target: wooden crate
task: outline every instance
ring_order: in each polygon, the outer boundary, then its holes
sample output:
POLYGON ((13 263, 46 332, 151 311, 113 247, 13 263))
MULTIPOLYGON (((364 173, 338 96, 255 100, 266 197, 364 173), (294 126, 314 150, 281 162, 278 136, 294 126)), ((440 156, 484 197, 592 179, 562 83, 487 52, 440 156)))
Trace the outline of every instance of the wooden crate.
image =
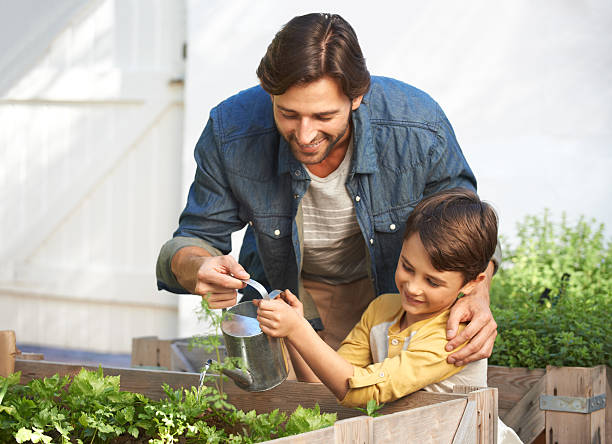
POLYGON ((612 409, 607 405, 602 409, 587 413, 555 411, 540 408, 541 395, 560 397, 590 398, 600 395, 605 395, 605 401, 610 402, 612 395, 612 368, 601 365, 594 367, 555 367, 549 366, 545 369, 530 369, 488 366, 488 386, 498 388, 499 400, 499 415, 504 422, 515 430, 524 443, 554 443, 558 444, 607 443, 612 444, 612 409))
MULTIPOLYGON (((145 337, 132 338, 131 367, 139 367, 152 368, 157 367, 164 370, 191 372, 199 372, 208 359, 217 359, 215 354, 207 351, 201 347, 191 347, 191 338, 172 339, 168 340, 160 339, 156 336, 149 336, 145 337)), ((225 348, 222 346, 219 348, 223 358, 225 358, 225 348)))
MULTIPOLYGON (((607 399, 610 400, 610 381, 612 373, 608 367, 602 374, 599 366, 593 370, 565 367, 561 373, 553 368, 543 369, 512 368, 497 366, 488 366, 488 386, 498 388, 498 404, 499 417, 509 426, 514 429, 525 444, 552 442, 558 443, 605 442, 612 444, 612 408, 606 408, 604 412, 594 412, 589 415, 575 413, 576 420, 565 420, 569 413, 540 410, 540 396, 548 394, 553 395, 557 386, 557 396, 577 396, 588 397, 602 393, 607 393, 607 399), (566 424, 570 424, 580 432, 565 433, 566 424), (580 386, 581 381, 593 381, 593 384, 580 386), (596 393, 596 387, 602 385, 607 388, 596 393), (575 381, 567 387, 565 383, 558 385, 565 381, 575 381), (547 381, 551 381, 552 386, 547 389, 547 381), (599 418, 605 416, 603 426, 599 418), (607 378, 607 384, 602 382, 607 378)), ((156 365, 179 371, 196 371, 208 356, 201 350, 186 352, 189 339, 161 340, 156 337, 134 338, 133 344, 132 365, 156 365), (155 356, 168 356, 168 361, 162 361, 155 356)))
MULTIPOLYGON (((497 420, 497 389, 491 388, 474 391, 466 394, 440 394, 420 391, 387 405, 381 409, 382 416, 374 418, 365 416, 359 411, 338 405, 334 396, 324 385, 288 381, 269 391, 254 393, 245 392, 229 381, 223 385, 229 401, 242 410, 255 410, 261 413, 272 411, 277 408, 288 413, 294 411, 298 406, 311 407, 318 403, 322 412, 336 412, 339 420, 332 427, 268 442, 273 443, 387 443, 406 442, 452 444, 487 444, 496 442, 497 420)), ((195 386, 199 383, 199 374, 193 373, 145 369, 103 368, 105 375, 120 376, 122 390, 142 393, 154 399, 159 399, 163 394, 161 386, 164 382, 175 388, 195 386)), ((16 359, 15 370, 22 372, 22 382, 26 383, 32 379, 56 375, 76 375, 83 366, 70 364, 22 360, 16 359)), ((96 367, 84 367, 94 371, 96 367)))

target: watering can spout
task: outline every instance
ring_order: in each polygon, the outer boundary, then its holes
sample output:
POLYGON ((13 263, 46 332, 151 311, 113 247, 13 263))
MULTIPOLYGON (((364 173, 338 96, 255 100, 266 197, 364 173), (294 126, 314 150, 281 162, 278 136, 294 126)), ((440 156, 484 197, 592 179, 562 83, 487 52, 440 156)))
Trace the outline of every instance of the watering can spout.
POLYGON ((253 382, 253 379, 251 375, 248 371, 237 369, 223 369, 222 373, 231 378, 239 387, 243 388, 252 386, 253 382))

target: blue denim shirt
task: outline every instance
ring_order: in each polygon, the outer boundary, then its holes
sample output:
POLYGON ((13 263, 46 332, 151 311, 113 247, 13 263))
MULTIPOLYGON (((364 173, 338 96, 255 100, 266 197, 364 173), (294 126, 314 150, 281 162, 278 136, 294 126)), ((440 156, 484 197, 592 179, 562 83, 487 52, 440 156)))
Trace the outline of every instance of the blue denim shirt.
MULTIPOLYGON (((296 217, 301 199, 309 185, 309 177, 301 163, 294 158, 288 145, 275 126, 270 97, 259 85, 231 97, 211 110, 210 118, 195 148, 196 174, 174 238, 163 247, 158 260, 158 288, 177 292, 184 292, 170 271, 170 259, 179 248, 186 245, 200 245, 217 254, 228 254, 232 248, 230 234, 250 224, 269 287, 290 290, 299 295, 299 277, 301 264, 300 231, 296 217)), ((354 155, 346 185, 349 194, 355 204, 356 214, 369 254, 371 265, 370 275, 377 294, 396 292, 394 273, 401 249, 405 221, 414 207, 423 197, 442 189, 460 186, 476 191, 476 180, 462 153, 451 126, 439 105, 423 92, 397 80, 381 77, 372 77, 371 87, 358 108, 352 112, 354 155)))

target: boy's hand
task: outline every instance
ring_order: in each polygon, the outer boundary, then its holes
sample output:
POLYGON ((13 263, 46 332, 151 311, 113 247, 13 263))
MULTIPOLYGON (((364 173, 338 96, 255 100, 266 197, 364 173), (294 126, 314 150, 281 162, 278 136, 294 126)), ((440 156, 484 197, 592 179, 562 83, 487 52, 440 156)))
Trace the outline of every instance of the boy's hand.
POLYGON ((289 337, 303 321, 303 307, 301 302, 289 290, 285 290, 285 292, 281 293, 278 297, 272 300, 267 300, 257 299, 252 301, 258 308, 258 314, 257 318, 264 333, 270 336, 277 337, 289 337))
POLYGON ((450 351, 469 340, 465 347, 448 357, 446 361, 457 366, 462 366, 474 361, 489 357, 492 352, 495 339, 497 335, 497 326, 489 307, 489 289, 494 265, 490 263, 487 269, 487 279, 476 286, 471 294, 465 296, 457 301, 451 309, 450 315, 447 324, 447 338, 449 342, 446 347, 446 351, 450 351), (463 331, 457 335, 459 323, 470 321, 463 331))

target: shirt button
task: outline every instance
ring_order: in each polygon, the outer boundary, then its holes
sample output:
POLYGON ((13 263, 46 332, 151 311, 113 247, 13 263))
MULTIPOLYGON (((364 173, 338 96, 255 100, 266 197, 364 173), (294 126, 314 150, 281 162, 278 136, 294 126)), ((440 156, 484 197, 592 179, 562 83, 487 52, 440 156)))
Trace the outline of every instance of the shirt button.
POLYGON ((385 375, 385 373, 384 372, 380 372, 379 376, 382 377, 386 376, 385 375))
POLYGON ((388 227, 392 230, 395 230, 396 229, 396 225, 394 224, 392 224, 388 227))
POLYGON ((371 245, 372 243, 373 245, 374 241, 372 238, 369 240, 371 245))
POLYGON ((275 235, 278 236, 280 235, 280 230, 278 229, 277 228, 274 232, 275 235))
POLYGON ((395 346, 398 345, 399 341, 397 338, 393 338, 395 339, 392 339, 391 344, 395 346))
POLYGON ((360 200, 360 196, 356 196, 355 199, 358 203, 360 200))
POLYGON ((294 199, 298 199, 299 198, 299 194, 294 194, 294 199))
POLYGON ((253 223, 254 222, 250 221, 248 222, 250 226, 253 226, 253 223))
POLYGON ((297 170, 293 173, 297 176, 299 176, 301 173, 301 171, 299 170, 297 170))

